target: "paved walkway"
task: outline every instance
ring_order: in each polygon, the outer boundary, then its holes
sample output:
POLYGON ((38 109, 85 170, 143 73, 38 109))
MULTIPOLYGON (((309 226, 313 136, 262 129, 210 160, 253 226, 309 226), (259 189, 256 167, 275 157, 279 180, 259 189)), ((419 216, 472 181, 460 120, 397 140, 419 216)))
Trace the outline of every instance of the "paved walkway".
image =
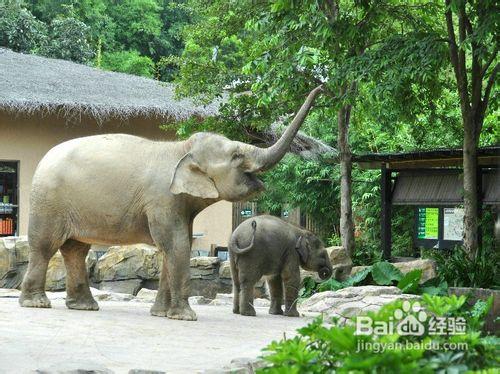
POLYGON ((257 308, 257 318, 245 317, 232 314, 230 306, 193 305, 198 315, 197 322, 175 321, 149 315, 149 303, 114 301, 99 301, 100 311, 90 312, 67 310, 62 299, 52 300, 52 309, 19 308, 17 298, 0 298, 0 373, 24 373, 39 369, 52 371, 74 369, 107 369, 117 373, 127 373, 131 369, 155 370, 171 373, 195 373, 201 370, 221 368, 236 357, 255 357, 260 354, 260 350, 273 340, 282 338, 284 333, 289 337, 293 336, 295 330, 306 323, 304 319, 269 315, 266 308, 257 308))

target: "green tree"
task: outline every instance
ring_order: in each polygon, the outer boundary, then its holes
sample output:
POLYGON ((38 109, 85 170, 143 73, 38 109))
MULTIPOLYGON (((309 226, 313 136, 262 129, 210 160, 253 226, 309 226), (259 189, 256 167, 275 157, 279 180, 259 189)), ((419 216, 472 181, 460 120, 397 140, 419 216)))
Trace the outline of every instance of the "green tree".
POLYGON ((0 2, 0 46, 6 47, 18 52, 31 53, 35 53, 41 49, 45 44, 47 39, 47 28, 45 24, 37 19, 33 14, 23 7, 21 1, 16 0, 10 1, 10 0, 0 2))
POLYGON ((47 45, 42 51, 44 55, 51 57, 74 61, 80 63, 85 63, 91 60, 94 55, 93 51, 88 41, 90 29, 84 23, 73 18, 65 18, 63 19, 56 19, 51 22, 49 29, 49 41, 47 45))
MULTIPOLYGON (((491 93, 494 87, 497 73, 500 67, 498 60, 499 22, 499 7, 497 2, 488 0, 481 1, 463 0, 445 0, 445 15, 447 30, 449 53, 460 101, 461 114, 464 133, 463 141, 464 195, 464 247, 471 258, 475 257, 479 246, 478 239, 479 209, 478 200, 480 192, 478 188, 478 174, 477 151, 485 118, 489 105, 491 93)), ((497 106, 496 102, 492 105, 497 106)))
POLYGON ((150 57, 140 55, 138 51, 121 51, 117 52, 107 52, 103 53, 102 58, 101 68, 108 70, 126 73, 150 78, 153 77, 154 71, 154 64, 150 57))

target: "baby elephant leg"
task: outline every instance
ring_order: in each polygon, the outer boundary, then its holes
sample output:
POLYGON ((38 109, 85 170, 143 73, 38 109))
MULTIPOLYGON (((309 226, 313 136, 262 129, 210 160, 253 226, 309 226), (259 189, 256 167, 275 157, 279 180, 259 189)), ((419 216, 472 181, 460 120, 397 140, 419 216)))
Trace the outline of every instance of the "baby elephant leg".
POLYGON ((240 313, 240 284, 237 265, 236 266, 235 260, 232 255, 230 258, 230 263, 231 273, 233 284, 233 313, 238 314, 240 313))
POLYGON ((281 307, 283 303, 283 283, 281 275, 276 275, 269 278, 268 280, 269 292, 270 290, 271 303, 269 311, 269 314, 282 315, 283 312, 281 307))
POLYGON ((254 286, 258 280, 251 276, 249 278, 240 272, 239 271, 240 288, 239 311, 241 315, 251 316, 255 316, 256 314, 253 304, 254 294, 254 286))
POLYGON ((298 317, 299 315, 296 305, 297 305, 298 294, 300 287, 300 271, 296 271, 286 272, 282 275, 284 287, 285 295, 285 310, 284 315, 291 317, 298 317))

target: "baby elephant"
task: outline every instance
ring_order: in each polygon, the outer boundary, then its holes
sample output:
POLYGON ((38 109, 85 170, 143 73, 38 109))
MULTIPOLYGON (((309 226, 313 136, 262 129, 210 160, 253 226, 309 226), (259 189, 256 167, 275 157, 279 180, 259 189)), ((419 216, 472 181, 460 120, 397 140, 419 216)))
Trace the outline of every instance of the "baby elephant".
POLYGON ((232 234, 228 245, 233 283, 234 303, 233 312, 255 317, 256 313, 253 304, 254 285, 262 276, 266 276, 271 298, 270 314, 283 314, 282 307, 284 295, 285 316, 298 316, 296 302, 301 285, 300 268, 318 272, 321 279, 328 279, 332 274, 332 268, 328 254, 319 238, 310 232, 285 222, 275 216, 263 215, 245 221, 238 226, 232 234))

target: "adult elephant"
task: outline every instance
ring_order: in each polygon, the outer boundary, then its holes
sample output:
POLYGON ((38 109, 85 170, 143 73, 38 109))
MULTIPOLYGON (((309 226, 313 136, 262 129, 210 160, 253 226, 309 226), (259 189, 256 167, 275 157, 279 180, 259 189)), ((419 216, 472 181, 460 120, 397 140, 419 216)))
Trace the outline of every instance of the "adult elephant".
POLYGON ((200 211, 219 200, 238 201, 247 199, 263 189, 263 183, 256 177, 257 173, 270 169, 285 155, 322 86, 311 91, 291 123, 277 142, 269 148, 260 148, 210 133, 196 133, 185 141, 171 142, 153 141, 125 134, 91 136, 67 141, 51 149, 41 161, 33 177, 28 235, 30 247, 29 266, 22 285, 22 293, 19 301, 21 306, 47 308, 51 306, 44 290, 47 269, 50 258, 60 248, 67 271, 67 308, 96 311, 98 307, 90 292, 85 260, 91 244, 123 244, 146 243, 155 245, 165 253, 157 297, 151 311, 153 315, 185 320, 196 320, 196 315, 189 305, 190 271, 189 266, 193 219, 200 211))

